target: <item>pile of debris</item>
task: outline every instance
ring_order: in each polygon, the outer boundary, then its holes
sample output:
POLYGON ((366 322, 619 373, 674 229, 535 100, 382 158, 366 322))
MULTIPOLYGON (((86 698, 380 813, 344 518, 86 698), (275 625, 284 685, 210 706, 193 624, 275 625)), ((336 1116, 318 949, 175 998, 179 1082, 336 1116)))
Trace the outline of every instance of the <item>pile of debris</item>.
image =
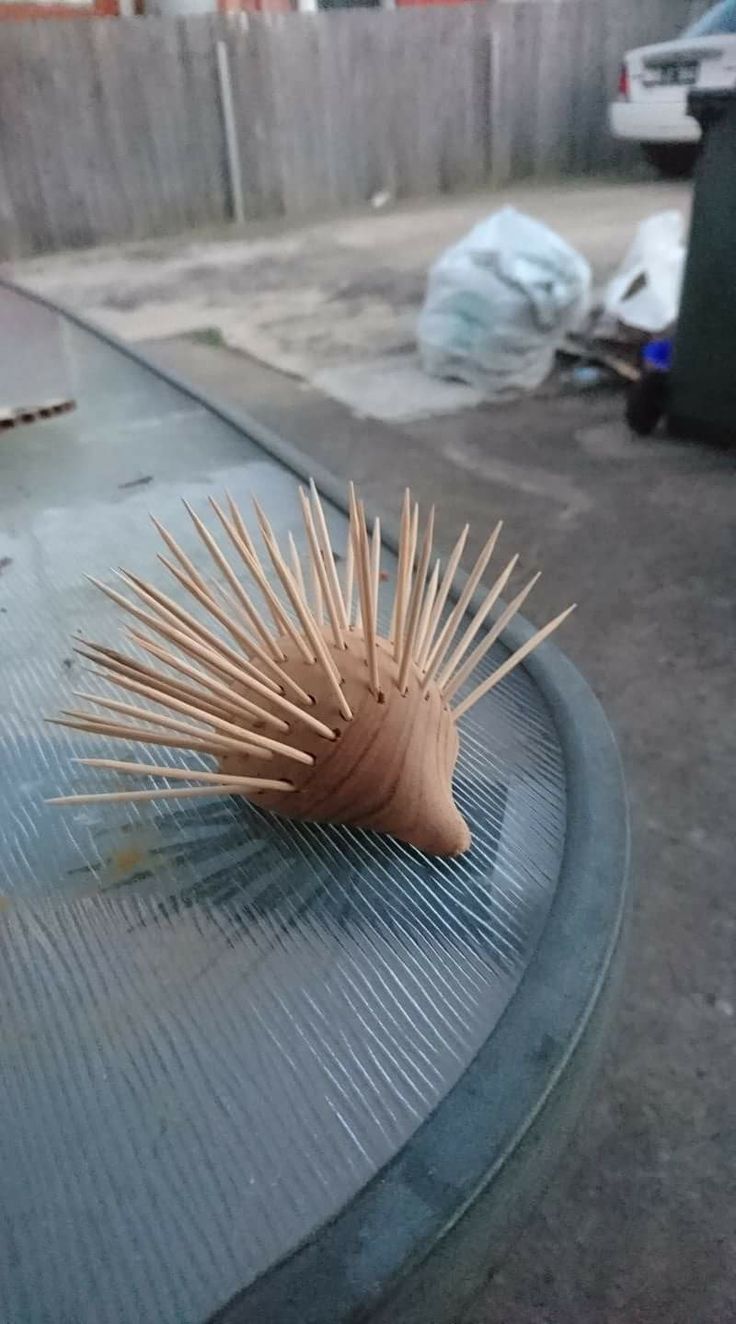
POLYGON ((463 382, 478 390, 486 400, 497 400, 539 388, 558 365, 556 385, 563 390, 583 390, 608 385, 625 385, 629 391, 627 418, 636 431, 651 431, 662 411, 655 405, 663 396, 682 284, 686 253, 683 218, 678 211, 662 211, 643 221, 617 272, 596 300, 592 295, 592 271, 583 257, 545 225, 507 206, 474 227, 464 238, 443 253, 430 272, 418 327, 418 341, 422 367, 431 376, 463 382))

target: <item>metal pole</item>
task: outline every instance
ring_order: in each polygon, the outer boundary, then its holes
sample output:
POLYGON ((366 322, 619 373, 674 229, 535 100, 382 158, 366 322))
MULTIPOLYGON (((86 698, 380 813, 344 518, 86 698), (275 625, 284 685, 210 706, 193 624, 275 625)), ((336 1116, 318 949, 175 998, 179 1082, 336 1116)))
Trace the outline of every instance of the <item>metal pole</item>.
POLYGON ((216 47, 219 85, 222 113, 224 125, 230 194, 234 221, 238 224, 243 224, 245 219, 241 162, 236 130, 228 52, 226 43, 222 40, 217 40, 216 47))

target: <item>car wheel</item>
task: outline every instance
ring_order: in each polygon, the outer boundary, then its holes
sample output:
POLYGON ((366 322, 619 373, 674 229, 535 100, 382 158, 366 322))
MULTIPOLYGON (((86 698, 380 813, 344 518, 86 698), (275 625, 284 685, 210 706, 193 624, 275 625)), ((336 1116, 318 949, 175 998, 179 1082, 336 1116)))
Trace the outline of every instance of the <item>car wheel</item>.
POLYGON ((669 178, 683 178, 688 177, 692 174, 697 156, 698 144, 694 143, 643 143, 642 149, 646 158, 662 176, 669 178))

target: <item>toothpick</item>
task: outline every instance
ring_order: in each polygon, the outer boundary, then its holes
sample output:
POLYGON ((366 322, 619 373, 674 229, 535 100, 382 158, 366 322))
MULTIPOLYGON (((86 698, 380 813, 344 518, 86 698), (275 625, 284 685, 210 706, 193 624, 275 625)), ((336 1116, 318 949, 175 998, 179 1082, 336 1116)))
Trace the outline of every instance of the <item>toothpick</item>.
MULTIPOLYGON (((214 727, 216 731, 224 733, 227 737, 256 748, 262 748, 310 765, 315 761, 313 756, 284 743, 251 730, 245 731, 240 727, 186 702, 167 695, 165 701, 149 687, 118 676, 117 683, 124 688, 129 689, 173 710, 187 715, 214 727)), ((82 693, 75 696, 100 705, 145 720, 157 721, 164 725, 170 725, 174 719, 150 713, 147 709, 140 709, 95 695, 82 693)))
MULTIPOLYGON (((399 663, 399 670, 397 682, 399 690, 403 695, 407 689, 410 664, 415 661, 415 643, 423 594, 432 547, 435 512, 434 505, 431 509, 424 536, 419 566, 416 573, 409 604, 399 663)), ((418 517, 418 507, 414 508, 418 517)))
POLYGON ((428 656, 423 681, 424 689, 428 685, 436 670, 440 667, 470 600, 482 576, 491 557, 502 528, 502 521, 499 521, 480 553, 464 587, 457 601, 428 656))
MULTIPOLYGON (((321 648, 322 638, 320 628, 322 624, 321 611, 321 589, 319 593, 319 621, 315 619, 306 600, 299 596, 298 589, 292 578, 280 549, 273 529, 257 499, 253 496, 252 501, 267 552, 277 574, 317 658, 325 665, 334 682, 339 685, 341 678, 325 649, 321 648)), ((316 592, 319 584, 316 566, 311 562, 316 592)))
POLYGON ((371 582, 374 635, 378 633, 378 601, 380 581, 381 535, 381 528, 380 519, 376 517, 373 524, 371 550, 371 582))
POLYGON ((324 555, 317 537, 312 510, 304 490, 300 488, 299 495, 312 564, 314 568, 327 609, 336 647, 341 649, 345 647, 340 616, 324 555))
MULTIPOLYGON (((240 647, 248 660, 252 654, 257 657, 269 667, 278 665, 270 654, 263 649, 252 636, 219 605, 212 595, 203 593, 195 582, 183 571, 159 552, 158 560, 177 581, 231 636, 240 647)), ((181 608, 179 613, 191 621, 191 629, 199 637, 221 645, 221 639, 181 608)), ((128 579, 142 591, 170 602, 172 601, 145 581, 127 575, 128 579)))
MULTIPOLYGON (((144 650, 181 674, 185 675, 216 695, 221 708, 226 711, 244 713, 250 718, 266 722, 283 730, 288 729, 288 724, 274 714, 237 693, 232 686, 227 686, 210 675, 179 658, 146 636, 134 631, 129 631, 130 637, 144 650)), ((296 712, 302 711, 264 685, 258 689, 270 700, 275 700, 280 704, 285 704, 296 712)), ((155 677, 160 674, 151 669, 143 668, 155 677)), ((193 687, 183 686, 193 693, 197 692, 193 687)))
POLYGON ((539 630, 490 676, 453 710, 455 718, 459 719, 496 685, 522 662, 524 658, 555 630, 559 627, 575 608, 576 604, 573 604, 546 625, 539 630))
POLYGON ((301 559, 292 533, 289 531, 287 540, 289 549, 292 571, 298 587, 301 596, 306 599, 307 595, 306 590, 301 559))
MULTIPOLYGON (((266 721, 277 724, 283 729, 289 729, 286 724, 266 710, 257 707, 217 682, 213 682, 208 675, 190 667, 189 676, 194 675, 207 689, 212 690, 218 686, 222 696, 214 699, 209 695, 205 696, 193 687, 185 684, 141 663, 138 659, 80 638, 85 647, 73 650, 81 656, 94 663, 122 673, 131 675, 133 679, 148 679, 158 687, 181 695, 198 698, 217 708, 231 711, 241 709, 266 721)), ((185 675, 182 664, 178 664, 175 668, 185 675)), ((134 632, 129 633, 135 638, 134 632)))
MULTIPOLYGON (((206 728, 216 725, 214 717, 205 715, 180 701, 171 700, 172 711, 188 711, 189 716, 194 716, 205 725, 205 729, 176 717, 158 712, 93 693, 73 691, 74 696, 95 705, 156 727, 168 728, 183 734, 190 734, 198 739, 207 738, 210 733, 206 728)), ((252 742, 240 728, 234 727, 228 731, 218 728, 216 732, 217 738, 225 739, 243 752, 250 753, 256 748, 270 748, 259 740, 252 742)), ((63 710, 69 715, 78 719, 95 719, 97 714, 76 710, 63 710)))
POLYGON ((318 567, 314 559, 310 557, 309 563, 312 593, 312 613, 316 624, 320 629, 324 624, 324 602, 318 567))
POLYGON ((362 625, 366 646, 370 685, 377 698, 381 697, 376 641, 376 623, 377 605, 374 597, 371 564, 371 554, 364 503, 361 499, 358 503, 361 549, 361 572, 364 579, 366 607, 362 617, 362 625))
MULTIPOLYGON (((232 522, 240 538, 252 557, 257 558, 255 546, 246 526, 241 512, 230 493, 226 491, 226 498, 227 500, 232 522)), ((214 509, 214 500, 212 503, 214 509)))
POLYGON ((370 558, 364 508, 356 498, 354 486, 351 482, 350 489, 351 536, 353 538, 355 566, 358 584, 361 618, 369 677, 369 687, 376 698, 380 698, 380 680, 377 663, 373 608, 370 578, 370 558))
MULTIPOLYGON (((234 752, 234 744, 217 737, 202 739, 173 734, 165 729, 158 730, 141 727, 133 727, 111 721, 95 720, 90 713, 88 721, 81 718, 44 718, 46 722, 79 732, 105 736, 111 739, 125 740, 137 744, 141 743, 160 747, 184 749, 213 755, 234 752)), ((271 759, 272 755, 267 751, 253 751, 253 756, 271 759)))
MULTIPOLYGON (((274 689, 290 689, 302 702, 310 703, 309 695, 299 686, 282 666, 254 640, 237 626, 214 602, 209 605, 203 603, 208 611, 240 642, 243 649, 254 656, 273 673, 276 681, 272 680, 266 673, 249 662, 248 665, 258 678, 271 683, 274 689)), ((175 577, 197 598, 198 592, 195 585, 188 581, 187 577, 173 565, 160 556, 161 560, 175 577)))
MULTIPOLYGON (((234 795, 237 791, 237 784, 227 781, 214 785, 178 788, 155 788, 143 790, 69 795, 47 799, 46 804, 57 805, 77 805, 94 803, 135 802, 168 799, 181 799, 220 795, 234 795)), ((278 789, 292 790, 293 786, 286 788, 279 785, 278 789)), ((259 789, 268 789, 264 786, 259 789)))
POLYGON ((222 572, 236 597, 249 623, 272 658, 278 662, 282 661, 285 655, 272 636, 265 623, 222 552, 217 542, 204 523, 185 500, 183 503, 190 516, 201 539, 215 563, 222 572))
MULTIPOLYGON (((108 657, 101 657, 82 649, 75 649, 79 655, 95 663, 95 667, 81 669, 89 674, 111 681, 114 676, 118 676, 141 682, 147 682, 162 694, 197 702, 200 706, 222 717, 232 717, 235 711, 233 705, 225 706, 222 702, 212 698, 211 694, 204 694, 193 687, 173 680, 146 667, 127 666, 108 657)), ((264 719, 276 722, 280 730, 289 730, 288 724, 267 713, 264 719)))
POLYGON ((412 509, 409 525, 409 540, 407 556, 407 575, 406 608, 402 627, 405 634, 409 603, 413 588, 416 565, 416 556, 418 537, 419 509, 418 503, 414 502, 412 509))
POLYGON ((277 630, 282 634, 287 634, 292 639, 307 662, 314 662, 315 657, 308 647, 303 636, 296 630, 269 582, 251 539, 248 537, 247 543, 242 540, 240 533, 224 515, 212 498, 211 504, 244 564, 255 581, 264 598, 277 630))
MULTIPOLYGON (((270 651, 265 651, 250 634, 239 625, 228 612, 223 609, 209 590, 205 591, 178 566, 169 561, 167 557, 159 552, 158 560, 187 592, 212 616, 219 622, 248 656, 252 654, 264 658, 269 665, 274 660, 270 651)), ((189 619, 191 628, 201 637, 205 627, 176 603, 147 582, 126 572, 128 578, 159 600, 163 600, 170 608, 175 607, 179 616, 189 619)))
MULTIPOLYGON (((158 623, 153 628, 159 629, 159 623, 176 630, 192 641, 197 640, 204 642, 213 653, 226 656, 251 670, 253 665, 184 609, 159 590, 130 572, 122 572, 119 576, 136 595, 140 599, 152 607, 157 616, 152 617, 146 613, 141 614, 126 598, 96 580, 91 580, 105 593, 125 609, 150 626, 154 620, 158 623)), ((200 592, 196 586, 190 587, 191 582, 183 572, 159 554, 159 558, 169 571, 197 597, 200 592)), ((203 605, 218 619, 218 614, 230 625, 229 620, 214 602, 202 595, 203 605)), ((271 682, 274 689, 278 688, 275 682, 271 682)))
MULTIPOLYGON (((190 657, 195 657, 220 675, 224 675, 265 695, 269 699, 277 697, 278 692, 270 677, 265 676, 244 659, 227 649, 227 653, 217 653, 201 641, 191 638, 148 615, 134 610, 132 613, 143 620, 146 625, 190 657)), ((131 637, 138 638, 134 631, 131 637)))
POLYGON ((132 775, 163 777, 170 780, 190 780, 205 783, 226 784, 240 787, 264 790, 293 790, 293 784, 284 780, 253 777, 225 774, 219 771, 206 771, 197 768, 143 764, 132 761, 125 761, 93 757, 88 758, 73 758, 71 762, 85 766, 132 775))
MULTIPOLYGON (((88 696, 82 694, 77 696, 86 698, 104 708, 133 717, 139 722, 153 726, 151 743, 159 743, 152 739, 169 730, 188 737, 187 747, 200 748, 209 752, 216 747, 226 752, 234 752, 251 756, 261 756, 261 751, 243 739, 236 739, 203 729, 169 716, 157 713, 131 705, 121 705, 116 701, 103 699, 96 695, 88 696)), ((125 726, 82 710, 63 710, 63 716, 71 719, 74 724, 84 723, 90 732, 103 727, 125 726)), ((272 758, 271 751, 264 750, 262 755, 272 758)), ((149 739, 145 730, 144 735, 138 739, 149 739)), ((103 729, 100 734, 114 734, 103 729)), ((61 722, 63 726, 70 722, 61 722)))
MULTIPOLYGON (((162 688, 160 682, 135 675, 126 675, 114 669, 109 672, 93 672, 91 673, 128 691, 144 694, 165 706, 173 706, 172 700, 189 705, 204 712, 209 713, 244 736, 251 729, 231 720, 238 715, 227 709, 225 714, 212 704, 209 697, 188 686, 181 686, 181 693, 175 693, 174 687, 162 688)), ((289 732, 289 724, 273 717, 266 709, 256 709, 255 719, 271 725, 275 724, 279 730, 289 732)), ((249 715, 249 720, 253 721, 253 715, 249 715)), ((221 729, 226 729, 224 724, 221 729)))
POLYGON ((348 627, 352 629, 353 617, 354 568, 354 552, 352 538, 350 534, 350 530, 348 527, 348 533, 346 555, 345 586, 345 591, 344 598, 348 623, 348 627))
POLYGON ((140 579, 140 577, 121 568, 111 572, 118 578, 122 579, 126 587, 131 588, 138 598, 144 601, 164 620, 194 637, 201 637, 205 628, 183 607, 154 586, 140 579))
POLYGON ((415 645, 415 660, 417 665, 421 670, 421 663, 426 643, 432 609, 437 595, 441 562, 437 557, 433 570, 423 601, 415 645))
POLYGON ((425 669, 427 661, 434 644, 436 631, 458 568, 467 539, 470 525, 466 524, 457 540, 446 566, 438 593, 432 610, 420 664, 421 670, 425 669))
POLYGON ((408 562, 411 528, 410 490, 407 486, 404 492, 400 525, 399 552, 392 618, 390 632, 393 643, 394 658, 398 661, 400 644, 403 634, 403 629, 408 593, 408 581, 409 571, 408 562))
POLYGON ((316 527, 324 558, 325 567, 331 591, 338 613, 341 630, 345 630, 349 627, 335 562, 334 551, 331 540, 322 502, 313 478, 310 478, 310 487, 311 503, 316 515, 316 527))
MULTIPOLYGON (((161 615, 153 616, 149 613, 143 611, 118 592, 91 575, 85 575, 86 579, 129 614, 135 617, 158 632, 163 632, 163 628, 174 629, 170 626, 166 627, 166 620, 161 615)), ((184 628, 179 622, 175 632, 186 640, 194 639, 195 637, 192 633, 184 628)))
POLYGON ((208 585, 200 574, 191 559, 187 556, 168 530, 150 513, 152 522, 166 545, 185 571, 199 586, 203 592, 209 593, 208 585))
MULTIPOLYGON (((519 560, 518 553, 510 560, 489 591, 442 671, 438 675, 437 684, 442 691, 451 677, 461 663, 470 646, 508 582, 519 560)), ((535 576, 526 590, 530 591, 539 576, 535 576)))
POLYGON ((478 664, 491 648, 513 617, 519 610, 540 577, 538 571, 506 607, 491 629, 468 657, 455 676, 450 681, 450 672, 444 684, 443 691, 446 702, 450 700, 475 669, 478 664))
MULTIPOLYGON (((181 660, 145 636, 131 630, 131 637, 147 651, 151 652, 172 667, 198 680, 201 684, 206 685, 241 706, 261 720, 261 715, 265 710, 238 695, 234 695, 231 689, 181 660)), ((263 695, 267 700, 294 720, 306 725, 323 737, 331 740, 335 739, 334 732, 328 726, 281 695, 274 694, 253 678, 246 676, 238 681, 255 692, 263 695)), ((275 717, 271 721, 279 721, 275 717)))
POLYGON ((254 501, 269 555, 290 601, 321 664, 337 700, 341 712, 347 720, 352 720, 352 712, 340 686, 341 677, 329 654, 323 638, 305 601, 300 597, 297 586, 280 552, 271 527, 256 502, 254 501))
POLYGON ((418 540, 419 510, 419 506, 416 501, 413 506, 410 527, 409 562, 410 575, 414 572, 416 556, 418 540))

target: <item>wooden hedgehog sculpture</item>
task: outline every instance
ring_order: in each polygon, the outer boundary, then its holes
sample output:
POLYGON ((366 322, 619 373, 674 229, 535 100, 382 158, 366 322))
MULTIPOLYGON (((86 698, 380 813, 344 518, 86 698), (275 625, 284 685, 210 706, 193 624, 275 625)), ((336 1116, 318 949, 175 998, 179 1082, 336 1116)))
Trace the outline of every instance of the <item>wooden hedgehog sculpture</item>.
POLYGON ((131 571, 119 572, 133 600, 97 580, 90 580, 138 623, 127 632, 139 656, 82 640, 77 651, 101 669, 94 673, 135 697, 133 703, 91 692, 76 695, 104 712, 66 711, 57 721, 66 727, 145 745, 185 748, 213 757, 216 771, 91 757, 75 761, 87 766, 175 783, 138 790, 64 796, 51 802, 58 804, 237 794, 286 817, 354 825, 387 833, 430 854, 456 856, 470 847, 470 830, 453 802, 452 779, 458 751, 458 719, 562 623, 573 607, 551 620, 453 707, 453 700, 523 603, 539 576, 535 575, 484 631, 517 563, 515 555, 501 571, 476 612, 466 620, 469 603, 491 559, 502 527, 499 522, 483 547, 457 600, 450 594, 469 531, 464 527, 443 571, 438 560, 430 572, 435 510, 431 511, 420 540, 418 508, 405 492, 391 627, 387 638, 378 633, 377 602, 381 571, 381 535, 378 519, 369 538, 363 506, 351 486, 349 537, 343 573, 339 575, 322 504, 313 482, 310 494, 300 493, 308 552, 304 564, 290 533, 285 553, 263 511, 254 503, 269 572, 234 502, 229 497, 227 514, 213 499, 210 504, 229 545, 229 555, 189 505, 187 511, 221 578, 217 584, 206 578, 163 525, 153 520, 171 555, 159 559, 190 598, 187 608, 131 571))

